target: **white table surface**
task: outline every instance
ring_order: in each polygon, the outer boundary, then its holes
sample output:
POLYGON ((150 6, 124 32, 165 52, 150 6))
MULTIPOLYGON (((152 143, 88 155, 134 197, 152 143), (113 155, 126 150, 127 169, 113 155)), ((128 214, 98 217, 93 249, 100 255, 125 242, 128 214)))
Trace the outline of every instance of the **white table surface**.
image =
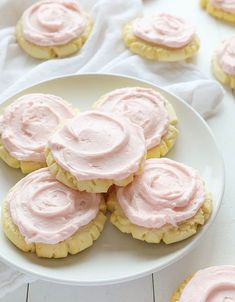
MULTIPOLYGON (((0 302, 19 302, 28 301, 32 302, 53 301, 61 302, 66 301, 72 302, 77 301, 90 302, 95 300, 99 302, 124 302, 128 301, 143 302, 169 302, 169 298, 177 284, 189 274, 203 267, 220 264, 235 264, 235 185, 234 181, 235 161, 235 98, 231 90, 227 89, 226 92, 224 102, 216 116, 208 120, 209 125, 213 131, 224 157, 226 172, 226 187, 222 205, 218 216, 215 222, 197 248, 177 263, 162 271, 144 278, 129 282, 115 285, 89 288, 87 287, 75 287, 59 285, 42 281, 38 281, 32 284, 23 286, 14 292, 0 299, 0 302)), ((162 11, 167 11, 186 18, 195 24, 199 35, 201 39, 201 48, 197 57, 193 61, 207 76, 211 77, 210 65, 210 61, 213 50, 221 40, 233 34, 235 27, 223 23, 216 20, 209 16, 198 7, 199 0, 144 0, 146 13, 150 13, 162 11)), ((203 155, 203 150, 198 150, 203 155)))

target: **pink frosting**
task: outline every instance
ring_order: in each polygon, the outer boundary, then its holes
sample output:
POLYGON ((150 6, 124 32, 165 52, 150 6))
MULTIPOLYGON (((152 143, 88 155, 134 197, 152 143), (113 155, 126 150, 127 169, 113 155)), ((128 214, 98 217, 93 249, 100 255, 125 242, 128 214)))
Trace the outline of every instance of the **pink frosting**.
POLYGON ((131 222, 137 225, 149 228, 160 228, 166 224, 170 224, 175 226, 180 222, 193 217, 198 211, 205 200, 205 192, 203 182, 195 170, 185 165, 166 158, 156 159, 148 159, 145 164, 143 173, 139 176, 137 176, 131 184, 124 188, 117 188, 117 198, 119 203, 125 214, 131 222))
POLYGON ((138 170, 139 165, 146 151, 144 135, 142 128, 130 122, 127 118, 95 111, 90 111, 83 113, 71 120, 66 124, 49 139, 49 147, 57 163, 79 180, 102 179, 123 179, 127 177, 138 170))
POLYGON ((27 40, 37 45, 42 46, 61 45, 65 44, 78 37, 82 34, 85 28, 86 24, 85 14, 81 10, 76 1, 70 0, 44 0, 38 2, 27 9, 24 13, 22 17, 22 26, 24 37, 27 40))
POLYGON ((155 91, 151 89, 135 87, 130 88, 124 88, 115 90, 105 95, 101 103, 97 104, 96 108, 97 110, 111 112, 128 117, 132 122, 142 127, 144 131, 147 147, 149 149, 159 144, 163 135, 167 132, 169 125, 169 120, 168 113, 165 107, 165 99, 160 94, 155 91))
POLYGON ((235 0, 209 0, 212 5, 218 8, 223 10, 224 11, 231 13, 235 13, 235 0))
POLYGON ((88 224, 91 220, 95 218, 98 212, 101 199, 101 195, 82 192, 69 188, 55 179, 51 174, 47 168, 43 168, 32 173, 20 180, 10 192, 7 198, 11 217, 28 243, 37 242, 55 244, 68 238, 76 232, 81 227, 88 224))
POLYGON ((48 138, 60 122, 74 116, 72 109, 72 107, 61 98, 57 96, 46 94, 29 94, 21 97, 6 108, 3 114, 0 118, 0 135, 4 146, 12 156, 19 160, 39 162, 45 162, 44 151, 48 138))
POLYGON ((195 34, 195 30, 193 26, 188 23, 183 19, 166 13, 160 13, 162 14, 147 17, 139 18, 134 21, 133 26, 133 33, 138 37, 149 42, 165 46, 172 48, 179 48, 183 47, 189 43, 193 38, 195 34))
POLYGON ((235 266, 224 265, 226 266, 216 266, 207 268, 203 270, 198 271, 189 282, 184 289, 181 296, 179 302, 235 302, 235 266))
POLYGON ((223 41, 218 48, 216 52, 216 54, 217 60, 219 64, 223 71, 234 76, 235 76, 235 36, 223 41))

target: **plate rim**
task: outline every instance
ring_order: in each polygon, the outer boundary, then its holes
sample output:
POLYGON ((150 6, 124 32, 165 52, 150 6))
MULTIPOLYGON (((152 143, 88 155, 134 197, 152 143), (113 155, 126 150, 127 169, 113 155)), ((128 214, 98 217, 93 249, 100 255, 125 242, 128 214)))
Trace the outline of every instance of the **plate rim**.
MULTIPOLYGON (((78 281, 66 279, 59 279, 55 277, 49 277, 45 274, 35 272, 30 269, 25 269, 5 258, 0 254, 0 258, 2 262, 6 264, 10 267, 35 278, 52 282, 60 284, 75 285, 80 286, 99 286, 104 285, 121 283, 133 280, 135 280, 159 271, 175 263, 191 252, 200 242, 207 232, 209 228, 213 225, 216 218, 220 210, 225 189, 225 166, 224 161, 221 150, 219 148, 213 132, 209 126, 200 114, 196 110, 180 97, 176 95, 168 90, 150 81, 144 80, 137 77, 124 75, 117 73, 107 73, 87 72, 83 73, 64 75, 52 77, 45 80, 37 82, 31 85, 25 86, 24 88, 16 90, 14 93, 11 93, 0 101, 0 105, 2 105, 11 98, 20 93, 26 90, 34 87, 38 85, 44 84, 52 81, 71 78, 96 76, 97 77, 103 76, 104 77, 113 77, 137 81, 141 82, 154 87, 163 92, 170 95, 182 103, 197 116, 206 128, 210 135, 214 143, 220 160, 221 178, 221 187, 219 196, 217 197, 218 201, 218 206, 217 211, 213 214, 215 215, 210 217, 210 224, 205 224, 199 234, 198 233, 196 239, 191 241, 189 246, 188 244, 179 255, 173 259, 162 265, 157 268, 152 268, 136 274, 125 277, 116 278, 109 280, 101 280, 93 282, 83 281, 78 281)), ((0 232, 3 232, 2 227, 0 232)), ((1 205, 0 207, 0 213, 1 211, 1 205)))

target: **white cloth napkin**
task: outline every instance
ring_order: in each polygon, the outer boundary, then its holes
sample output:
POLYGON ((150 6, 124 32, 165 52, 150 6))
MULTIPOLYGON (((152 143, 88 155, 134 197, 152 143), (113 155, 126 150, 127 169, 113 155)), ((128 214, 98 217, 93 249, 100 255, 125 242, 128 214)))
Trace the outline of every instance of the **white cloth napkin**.
MULTIPOLYGON (((80 0, 82 7, 92 15, 94 20, 94 27, 89 39, 78 54, 68 58, 46 61, 41 61, 31 58, 20 49, 16 42, 14 32, 16 23, 25 9, 37 1, 29 0, 20 1, 12 0, 0 0, 0 7, 1 16, 0 21, 0 92, 0 103, 17 91, 40 81, 53 77, 68 74, 91 72, 116 73, 134 76, 154 83, 165 87, 176 94, 181 97, 195 108, 202 116, 207 117, 214 113, 217 107, 222 100, 223 96, 223 91, 218 83, 203 76, 196 66, 182 62, 178 63, 156 63, 145 60, 137 56, 132 54, 125 48, 121 38, 121 30, 124 24, 136 17, 142 15, 143 11, 142 2, 139 0, 80 0)), ((0 263, 0 297, 24 283, 32 281, 34 279, 15 271, 0 263)))

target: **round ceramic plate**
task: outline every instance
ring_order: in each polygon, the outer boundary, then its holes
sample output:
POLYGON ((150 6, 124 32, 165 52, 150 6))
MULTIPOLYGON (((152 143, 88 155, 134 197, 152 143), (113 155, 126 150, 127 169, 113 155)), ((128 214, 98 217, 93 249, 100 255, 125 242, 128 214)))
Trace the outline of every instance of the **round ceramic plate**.
MULTIPOLYGON (((170 245, 160 244, 156 245, 143 242, 134 239, 130 236, 122 233, 107 221, 103 233, 93 246, 82 253, 62 259, 54 259, 50 260, 37 258, 34 254, 23 253, 7 240, 2 231, 0 231, 0 256, 2 260, 18 270, 34 275, 42 279, 63 283, 81 285, 98 285, 119 282, 136 278, 159 270, 181 258, 187 253, 199 242, 214 219, 219 209, 223 192, 224 180, 223 162, 210 129, 200 116, 182 100, 158 87, 146 82, 137 79, 113 75, 85 74, 52 79, 24 90, 2 104, 1 109, 23 94, 40 92, 58 95, 70 102, 82 111, 89 109, 94 102, 103 94, 117 88, 132 86, 140 86, 153 88, 165 95, 175 108, 179 121, 178 125, 180 132, 176 145, 168 156, 173 159, 189 165, 199 170, 201 175, 207 184, 208 190, 212 193, 214 205, 213 213, 208 223, 193 237, 180 243, 170 245)), ((0 181, 1 185, 0 196, 2 200, 12 186, 23 176, 19 171, 10 168, 1 161, 0 166, 0 181)))

